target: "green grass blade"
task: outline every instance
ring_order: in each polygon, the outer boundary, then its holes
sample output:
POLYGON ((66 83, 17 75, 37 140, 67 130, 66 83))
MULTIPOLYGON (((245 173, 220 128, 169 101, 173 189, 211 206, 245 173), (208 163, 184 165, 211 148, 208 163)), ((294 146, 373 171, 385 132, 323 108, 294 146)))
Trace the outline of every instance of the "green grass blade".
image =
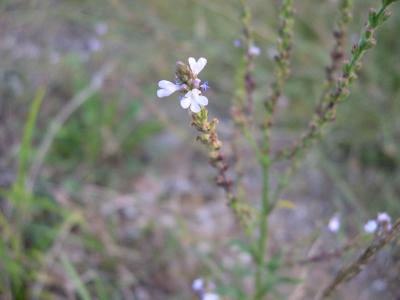
POLYGON ((68 277, 72 280, 73 284, 76 289, 79 296, 82 300, 90 300, 91 298, 89 293, 84 284, 80 278, 76 270, 67 257, 63 254, 61 256, 61 260, 64 267, 67 273, 68 277))
POLYGON ((31 105, 27 120, 25 124, 22 140, 19 153, 19 163, 17 175, 16 185, 21 188, 24 188, 26 178, 32 151, 32 138, 37 118, 38 113, 43 99, 45 94, 45 89, 42 87, 37 90, 34 100, 31 105))

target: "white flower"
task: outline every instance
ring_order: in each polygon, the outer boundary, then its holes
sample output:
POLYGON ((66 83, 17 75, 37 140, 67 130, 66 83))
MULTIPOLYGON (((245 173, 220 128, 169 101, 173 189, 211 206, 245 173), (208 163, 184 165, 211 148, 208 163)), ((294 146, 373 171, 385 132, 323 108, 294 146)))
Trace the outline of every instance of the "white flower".
POLYGON ((379 222, 383 223, 388 222, 386 223, 391 223, 391 217, 386 213, 378 213, 377 220, 379 222))
POLYGON ((219 300, 220 298, 217 294, 213 293, 205 293, 204 295, 203 293, 202 300, 219 300))
POLYGON ((252 45, 250 46, 248 51, 249 55, 254 56, 259 56, 261 54, 261 50, 258 46, 254 45, 252 45))
POLYGON ((330 220, 328 226, 329 230, 334 233, 336 233, 340 228, 340 219, 338 215, 334 215, 330 220))
POLYGON ((204 280, 202 278, 198 278, 194 280, 192 284, 192 290, 196 292, 202 292, 204 288, 204 280))
POLYGON ((188 60, 190 68, 191 68, 193 74, 196 76, 202 71, 207 63, 207 59, 203 58, 199 58, 197 62, 196 61, 193 57, 190 57, 188 60))
POLYGON ((378 222, 377 224, 376 220, 369 220, 364 226, 364 230, 368 233, 373 233, 377 230, 378 226, 378 222))
POLYGON ((166 80, 162 80, 160 81, 159 81, 158 85, 160 89, 157 90, 157 95, 159 98, 171 96, 170 95, 173 93, 179 90, 180 88, 180 86, 176 84, 166 80))
POLYGON ((390 230, 392 229, 391 221, 391 217, 386 213, 378 213, 377 220, 377 221, 385 227, 385 229, 390 230))
POLYGON ((88 42, 88 47, 91 52, 96 52, 100 51, 103 47, 103 45, 101 41, 96 38, 90 38, 88 42))
POLYGON ((208 105, 208 101, 207 97, 203 96, 201 96, 201 91, 197 89, 192 89, 191 91, 187 92, 185 96, 181 99, 180 103, 182 108, 186 109, 190 107, 191 111, 195 113, 196 113, 200 112, 201 108, 201 106, 205 106, 208 105))

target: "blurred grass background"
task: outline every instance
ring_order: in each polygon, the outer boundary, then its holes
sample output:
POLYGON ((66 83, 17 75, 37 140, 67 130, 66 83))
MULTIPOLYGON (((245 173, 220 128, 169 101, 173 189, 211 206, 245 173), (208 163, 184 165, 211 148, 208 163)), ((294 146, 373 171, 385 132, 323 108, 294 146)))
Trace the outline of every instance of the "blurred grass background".
MULTIPOLYGON (((232 258, 227 246, 235 231, 218 189, 212 185, 213 172, 205 166, 206 159, 193 143, 194 138, 187 114, 179 106, 176 98, 156 99, 157 82, 162 79, 173 80, 175 62, 191 56, 208 58, 208 64, 201 76, 211 84, 209 95, 211 113, 220 118, 222 134, 228 139, 232 126, 228 115, 235 88, 235 75, 242 52, 232 44, 241 34, 240 9, 237 1, 183 0, 96 0, 34 0, 2 0, 0 4, 0 178, 1 194, 0 295, 4 299, 194 299, 189 284, 200 274, 218 274, 210 257, 232 258), (32 167, 42 144, 55 119, 73 100, 83 96, 84 100, 62 124, 32 179, 32 167), (35 180, 32 191, 24 182, 35 180)), ((378 211, 386 211, 396 217, 400 212, 400 76, 399 5, 394 5, 391 20, 377 32, 378 46, 366 55, 363 69, 348 101, 340 107, 336 123, 330 127, 323 143, 310 154, 288 195, 293 202, 312 197, 319 208, 316 216, 305 215, 299 221, 300 226, 339 211, 350 234, 378 211)), ((336 15, 336 1, 304 1, 296 3, 296 23, 292 74, 279 113, 279 121, 274 136, 278 144, 287 143, 305 128, 321 89, 332 40, 332 28, 336 15)), ((273 63, 271 56, 276 36, 278 1, 250 0, 257 45, 263 50, 256 60, 256 99, 260 108, 271 81, 273 63)), ((351 294, 362 282, 345 291, 342 299, 392 299, 399 294, 398 279, 388 276, 387 290, 375 293, 368 290, 368 296, 351 294)), ((370 7, 377 6, 378 1, 355 1, 354 19, 349 30, 347 54, 352 41, 356 40, 370 7)))

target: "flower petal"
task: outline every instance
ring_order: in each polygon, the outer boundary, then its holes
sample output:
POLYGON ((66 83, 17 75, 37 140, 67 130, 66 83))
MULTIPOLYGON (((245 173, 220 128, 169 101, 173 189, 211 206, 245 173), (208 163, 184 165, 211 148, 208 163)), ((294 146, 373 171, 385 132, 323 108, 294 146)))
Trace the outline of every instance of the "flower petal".
POLYGON ((180 89, 180 86, 173 83, 169 81, 165 80, 160 80, 162 81, 159 81, 158 85, 160 88, 157 92, 157 96, 160 98, 169 96, 170 95, 176 91, 180 89))
POLYGON ((374 220, 369 220, 364 226, 364 230, 368 233, 373 233, 377 230, 378 226, 378 223, 374 220))
POLYGON ((187 97, 183 97, 180 101, 180 104, 182 108, 186 109, 190 106, 192 101, 191 100, 191 99, 187 97))
POLYGON ((193 73, 198 74, 196 73, 195 72, 197 65, 195 58, 191 57, 189 57, 188 60, 189 65, 193 73))
POLYGON ((201 96, 197 97, 197 103, 203 106, 209 105, 208 104, 208 98, 204 96, 201 96))
POLYGON ((203 58, 199 58, 199 60, 197 62, 198 72, 197 74, 201 72, 203 70, 207 63, 207 59, 202 57, 203 58))
POLYGON ((185 95, 186 98, 193 98, 193 90, 189 90, 185 95))
POLYGON ((158 85, 160 88, 169 89, 173 88, 177 85, 174 83, 166 80, 162 80, 158 82, 158 85))
POLYGON ((160 98, 167 97, 173 93, 166 89, 158 89, 157 92, 157 97, 160 98))
POLYGON ((203 69, 207 63, 207 59, 203 58, 200 58, 196 63, 196 60, 192 57, 191 57, 188 59, 189 65, 194 75, 198 75, 203 69))
POLYGON ((192 112, 196 113, 200 112, 201 108, 199 104, 195 102, 191 102, 190 108, 192 112))

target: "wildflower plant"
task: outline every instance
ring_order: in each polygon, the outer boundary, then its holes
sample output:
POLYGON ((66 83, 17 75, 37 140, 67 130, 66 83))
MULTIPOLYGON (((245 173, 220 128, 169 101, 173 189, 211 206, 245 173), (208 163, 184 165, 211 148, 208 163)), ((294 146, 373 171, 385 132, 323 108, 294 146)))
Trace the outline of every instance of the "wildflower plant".
MULTIPOLYGON (((290 146, 273 153, 271 149, 271 129, 274 125, 277 105, 285 92, 285 84, 290 75, 290 65, 293 43, 295 12, 293 0, 282 0, 279 18, 280 19, 274 58, 275 63, 273 83, 268 84, 270 92, 263 100, 264 115, 260 121, 253 116, 255 81, 253 77, 254 61, 261 53, 261 49, 255 44, 252 23, 251 11, 246 0, 240 0, 242 14, 243 36, 235 41, 234 45, 243 52, 237 76, 237 88, 232 106, 232 117, 237 135, 242 135, 251 147, 261 169, 262 181, 262 189, 259 205, 253 206, 239 190, 240 184, 239 176, 233 180, 228 176, 229 163, 223 152, 223 143, 218 135, 218 120, 214 118, 210 120, 207 107, 209 100, 205 95, 208 88, 208 82, 203 82, 198 76, 207 64, 207 58, 189 58, 187 63, 179 61, 176 66, 174 82, 163 80, 158 83, 157 96, 161 98, 169 96, 176 92, 180 94, 179 102, 182 108, 188 109, 191 115, 191 125, 198 131, 197 140, 207 148, 210 165, 216 170, 215 183, 224 190, 228 203, 244 232, 245 242, 240 245, 251 256, 251 268, 244 273, 251 276, 252 288, 238 285, 230 286, 227 299, 265 299, 270 294, 277 294, 277 286, 284 284, 296 284, 298 280, 280 275, 280 270, 285 264, 281 256, 268 253, 269 230, 268 223, 269 217, 275 208, 282 192, 290 182, 291 177, 299 167, 308 150, 323 137, 324 127, 335 120, 337 107, 348 98, 351 88, 362 66, 361 62, 365 53, 376 45, 375 32, 391 16, 387 8, 398 0, 382 0, 379 10, 370 10, 366 24, 361 32, 359 41, 351 47, 350 56, 346 58, 345 43, 353 5, 353 0, 340 0, 338 8, 339 13, 333 33, 334 44, 330 54, 331 62, 326 68, 326 79, 314 113, 305 132, 290 146), (270 182, 271 167, 279 161, 287 161, 287 168, 279 178, 277 186, 273 188, 270 182)), ((364 233, 375 235, 359 258, 339 271, 335 279, 323 289, 316 297, 321 299, 329 296, 341 284, 357 274, 361 269, 361 265, 367 263, 385 245, 399 236, 400 229, 399 221, 392 223, 391 219, 386 213, 380 213, 376 220, 369 220, 364 227, 364 233)), ((300 263, 318 261, 331 256, 339 256, 344 252, 359 246, 358 238, 355 241, 329 254, 318 255, 300 263)), ((193 282, 193 289, 204 299, 219 299, 218 294, 209 294, 203 291, 204 282, 200 279, 193 282)), ((333 233, 338 232, 342 225, 340 217, 336 213, 328 223, 328 229, 333 233)))

